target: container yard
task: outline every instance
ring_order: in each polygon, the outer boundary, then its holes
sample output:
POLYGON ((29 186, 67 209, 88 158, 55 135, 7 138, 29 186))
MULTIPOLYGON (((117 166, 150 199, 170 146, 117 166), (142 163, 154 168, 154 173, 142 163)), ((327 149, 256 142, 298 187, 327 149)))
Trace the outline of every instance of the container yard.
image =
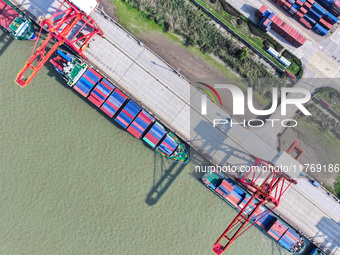
MULTIPOLYGON (((337 23, 338 21, 337 17, 339 16, 337 11, 337 7, 339 4, 339 2, 332 0, 328 1, 324 0, 297 0, 299 1, 291 0, 273 0, 277 5, 287 11, 289 15, 294 17, 298 21, 307 29, 313 29, 318 35, 324 36, 332 29, 333 25, 337 23)), ((263 13, 264 6, 260 8, 259 13, 263 13)))
MULTIPOLYGON (((106 34, 105 39, 97 36, 95 41, 91 42, 91 46, 84 51, 85 55, 95 68, 98 71, 111 81, 119 81, 116 87, 124 87, 124 93, 133 96, 133 100, 148 111, 152 110, 158 118, 162 118, 162 122, 176 132, 194 148, 206 155, 215 164, 223 164, 228 162, 232 164, 247 165, 252 161, 250 154, 258 154, 271 161, 278 151, 270 142, 270 129, 267 137, 261 137, 250 130, 245 129, 239 126, 231 128, 228 132, 214 128, 210 119, 201 116, 198 111, 199 103, 194 101, 190 106, 186 103, 194 98, 190 91, 200 98, 201 92, 176 72, 170 71, 166 68, 159 68, 151 63, 164 63, 142 44, 131 38, 127 32, 101 14, 97 12, 93 16, 106 34), (191 121, 189 124, 187 116, 191 112, 191 121), (143 86, 138 85, 143 79, 143 86), (149 91, 154 91, 151 97, 149 91), (195 138, 190 140, 190 134, 195 138)), ((280 207, 275 212, 280 213, 280 217, 299 230, 304 232, 308 237, 313 236, 320 232, 324 233, 327 239, 319 235, 314 241, 334 255, 338 252, 327 245, 328 243, 337 244, 338 240, 335 234, 338 229, 337 225, 332 226, 319 224, 322 218, 328 218, 328 213, 320 209, 321 205, 312 198, 310 194, 304 194, 304 185, 298 183, 296 187, 289 190, 286 195, 287 199, 282 201, 280 207), (306 221, 306 225, 300 223, 306 221), (296 214, 297 210, 301 213, 296 214)), ((226 116, 231 117, 226 111, 209 102, 209 108, 214 116, 226 116)), ((145 138, 153 129, 153 133, 149 141, 156 137, 164 128, 161 124, 156 121, 144 137, 145 138), (158 131, 152 128, 157 125, 158 131)), ((48 10, 36 8, 35 12, 36 18, 48 10)), ((37 3, 33 1, 29 3, 37 7, 37 3)), ((169 131, 167 135, 176 140, 169 131)), ((170 144, 166 141, 165 147, 170 144)), ((158 146, 153 142, 154 147, 158 146)))
POLYGON ((303 45, 306 41, 307 39, 299 33, 289 25, 287 24, 274 13, 269 11, 265 5, 262 5, 260 9, 257 11, 256 16, 261 19, 259 25, 264 31, 268 31, 271 28, 286 40, 292 45, 295 47, 299 47, 303 45))

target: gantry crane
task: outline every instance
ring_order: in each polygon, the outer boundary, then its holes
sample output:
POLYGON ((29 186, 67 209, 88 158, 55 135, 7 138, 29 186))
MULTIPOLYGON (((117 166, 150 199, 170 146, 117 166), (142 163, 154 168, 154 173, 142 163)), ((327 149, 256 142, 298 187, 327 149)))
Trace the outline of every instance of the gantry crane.
MULTIPOLYGON (((104 35, 102 31, 90 15, 98 6, 97 0, 64 0, 53 15, 47 18, 42 19, 39 37, 43 28, 45 28, 48 32, 48 36, 39 48, 35 52, 33 51, 31 56, 23 68, 18 74, 16 79, 16 83, 23 87, 30 83, 30 82, 58 47, 64 43, 80 55, 86 59, 83 53, 83 51, 95 34, 104 35), (46 48, 51 44, 53 46, 49 49, 46 48), (29 72, 30 72, 26 78, 25 75, 29 72)), ((37 42, 34 48, 35 49, 37 42)))
MULTIPOLYGON (((298 183, 293 179, 288 176, 270 162, 264 160, 254 156, 255 162, 251 170, 241 179, 236 179, 242 184, 253 194, 245 206, 241 210, 227 228, 214 245, 213 248, 213 252, 219 255, 226 251, 233 242, 253 225, 254 225, 254 219, 258 216, 257 211, 265 202, 272 205, 272 208, 266 214, 262 214, 257 220, 265 216, 278 206, 282 196, 290 186, 292 183, 294 184, 298 183)), ((291 152, 293 146, 291 146, 287 152, 291 152)))

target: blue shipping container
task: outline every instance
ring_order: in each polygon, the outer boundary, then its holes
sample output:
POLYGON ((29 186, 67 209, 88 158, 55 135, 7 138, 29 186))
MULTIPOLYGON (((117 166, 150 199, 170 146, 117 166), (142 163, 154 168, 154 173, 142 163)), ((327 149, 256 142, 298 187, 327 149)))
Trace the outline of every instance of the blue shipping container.
POLYGON ((241 190, 238 186, 235 186, 233 191, 237 193, 242 196, 245 195, 245 192, 241 190))
POLYGON ((164 136, 166 134, 166 130, 164 128, 160 123, 156 121, 149 131, 146 134, 143 138, 143 140, 147 143, 154 149, 159 142, 164 136))
POLYGON ((307 14, 306 13, 304 17, 313 27, 316 23, 315 19, 313 19, 308 13, 307 14))
POLYGON ((318 3, 325 8, 327 8, 332 5, 335 1, 336 0, 317 0, 318 3))
POLYGON ((124 94, 118 89, 115 89, 114 91, 108 98, 101 107, 100 109, 112 118, 119 110, 120 108, 124 103, 127 99, 128 97, 124 94))
POLYGON ((317 23, 313 28, 316 32, 322 36, 326 35, 328 32, 328 30, 327 30, 317 23))
POLYGON ((311 13, 317 17, 317 18, 314 19, 317 21, 320 19, 321 19, 322 15, 323 14, 321 14, 315 10, 314 9, 310 9, 309 12, 310 13, 311 13))
POLYGON ((134 102, 135 101, 130 100, 115 119, 116 122, 126 129, 133 120, 141 110, 141 107, 134 102))
POLYGON ((316 10, 316 11, 322 15, 326 14, 327 12, 322 6, 317 3, 314 3, 312 7, 312 9, 316 10))
POLYGON ((327 12, 324 16, 325 19, 332 24, 336 24, 338 21, 338 20, 334 15, 329 12, 327 12))

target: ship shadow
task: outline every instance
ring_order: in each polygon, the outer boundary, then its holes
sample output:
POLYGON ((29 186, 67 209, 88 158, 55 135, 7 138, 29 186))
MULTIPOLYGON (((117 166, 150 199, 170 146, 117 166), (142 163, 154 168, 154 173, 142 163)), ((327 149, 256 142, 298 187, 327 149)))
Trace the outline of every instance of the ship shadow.
MULTIPOLYGON (((155 205, 161 198, 173 183, 183 170, 186 166, 186 164, 177 163, 165 158, 160 156, 159 154, 155 153, 154 156, 153 180, 153 185, 149 192, 146 196, 145 202, 150 206, 155 205)), ((190 148, 187 147, 188 153, 189 153, 190 148)))
POLYGON ((8 34, 4 31, 1 31, 0 34, 1 32, 0 39, 0 56, 4 55, 3 54, 15 39, 13 38, 8 34))

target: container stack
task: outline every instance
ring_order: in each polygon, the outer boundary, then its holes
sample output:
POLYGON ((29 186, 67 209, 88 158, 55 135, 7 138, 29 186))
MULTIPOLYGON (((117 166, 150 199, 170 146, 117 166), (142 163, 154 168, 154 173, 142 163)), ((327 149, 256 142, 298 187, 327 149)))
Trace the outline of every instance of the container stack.
POLYGON ((340 3, 334 0, 317 0, 317 3, 313 0, 276 0, 273 1, 279 6, 280 6, 303 25, 305 28, 309 29, 313 28, 319 34, 323 36, 327 34, 332 27, 332 25, 336 24, 338 21, 337 17, 340 15, 340 3))
POLYGON ((119 124, 125 129, 126 129, 138 114, 141 110, 142 108, 132 100, 130 99, 128 103, 126 105, 121 111, 115 119, 115 121, 119 124))
POLYGON ((139 139, 147 128, 150 126, 155 119, 154 117, 144 110, 142 110, 128 128, 127 131, 137 138, 139 139))
POLYGON ((329 7, 328 11, 329 10, 335 17, 339 17, 340 15, 340 2, 336 1, 329 7))
POLYGON ((328 8, 336 2, 335 0, 315 0, 321 5, 325 8, 328 8))
POLYGON ((216 192, 222 196, 223 198, 228 199, 228 197, 231 193, 233 191, 231 191, 227 189, 221 184, 221 185, 216 188, 216 192))
POLYGON ((88 96, 89 101, 90 101, 98 107, 100 107, 107 98, 115 88, 115 86, 105 79, 101 79, 103 80, 99 83, 97 85, 92 91, 90 94, 89 98, 88 96))
POLYGON ((267 18, 265 17, 260 21, 259 26, 262 30, 266 32, 269 31, 269 30, 271 27, 272 20, 271 22, 270 18, 267 18))
POLYGON ((290 249, 299 241, 299 237, 294 231, 290 229, 284 234, 279 241, 280 244, 285 248, 289 250, 290 249))
POLYGON ((157 148, 160 151, 168 156, 172 155, 172 154, 176 149, 178 145, 178 144, 168 133, 166 136, 157 148))
POLYGON ((156 121, 151 128, 146 134, 143 138, 143 140, 153 148, 155 148, 160 141, 164 136, 166 134, 166 130, 165 129, 160 123, 156 121))
POLYGON ((127 96, 118 89, 115 89, 114 91, 105 102, 101 107, 100 109, 104 112, 110 117, 112 118, 119 110, 128 98, 127 96))
POLYGON ((102 77, 102 76, 97 73, 96 71, 91 68, 89 68, 82 76, 77 82, 73 88, 82 95, 82 96, 87 97, 96 84, 97 84, 102 77))
MULTIPOLYGON (((264 21, 268 19, 272 22, 270 24, 272 29, 281 36, 285 39, 291 44, 296 47, 300 47, 301 46, 305 43, 306 39, 305 37, 304 37, 294 29, 290 26, 284 22, 274 13, 270 13, 267 17, 262 17, 262 19, 259 25, 262 29, 264 21)), ((264 16, 268 11, 267 9, 264 13, 264 16)), ((262 11, 264 10, 264 7, 261 7, 262 11)), ((259 15, 262 12, 258 12, 259 15)))
POLYGON ((267 7, 264 5, 263 4, 259 10, 257 10, 256 15, 259 19, 262 19, 262 17, 267 17, 265 14, 267 10, 267 7))
POLYGON ((279 240, 280 239, 282 235, 284 235, 288 228, 288 227, 281 222, 282 221, 276 220, 274 224, 271 226, 267 232, 270 236, 272 236, 275 240, 279 240))
POLYGON ((262 228, 266 230, 270 228, 274 223, 277 219, 278 218, 274 217, 271 213, 268 213, 268 210, 266 210, 261 214, 259 215, 257 220, 254 222, 262 228))

